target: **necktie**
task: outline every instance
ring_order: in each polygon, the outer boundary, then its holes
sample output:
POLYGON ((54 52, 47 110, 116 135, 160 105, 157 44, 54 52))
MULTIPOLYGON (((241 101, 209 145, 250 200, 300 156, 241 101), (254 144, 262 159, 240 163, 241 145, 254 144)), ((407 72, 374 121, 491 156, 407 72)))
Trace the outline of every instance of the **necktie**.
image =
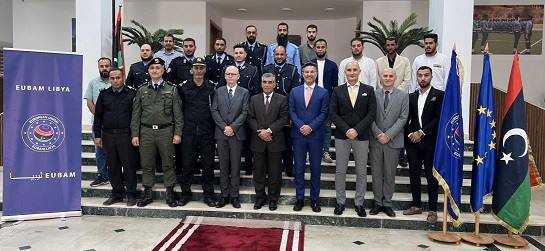
POLYGON ((229 89, 228 94, 228 98, 230 104, 233 97, 233 89, 229 89))
POLYGON ((350 100, 353 108, 355 105, 356 99, 356 95, 357 95, 355 90, 355 86, 351 84, 349 92, 350 100))
POLYGON ((270 102, 269 99, 270 96, 268 95, 264 96, 266 97, 265 104, 265 112, 268 113, 269 109, 270 102))
POLYGON ((252 44, 249 48, 251 52, 253 52, 254 46, 252 44))
POLYGON ((237 66, 237 67, 239 71, 239 74, 242 70, 242 66, 241 65, 237 66))
POLYGON ((276 72, 279 73, 281 69, 281 67, 279 66, 275 66, 276 72))
POLYGON ((221 57, 217 57, 217 63, 220 64, 221 64, 221 57))
POLYGON ((384 110, 386 110, 388 106, 389 102, 389 95, 390 91, 385 91, 384 107, 384 110))
POLYGON ((154 90, 156 90, 157 91, 159 87, 159 84, 154 84, 154 90))
POLYGON ((307 85, 306 90, 307 90, 305 96, 305 107, 308 107, 308 105, 310 101, 312 94, 312 88, 308 86, 307 85))

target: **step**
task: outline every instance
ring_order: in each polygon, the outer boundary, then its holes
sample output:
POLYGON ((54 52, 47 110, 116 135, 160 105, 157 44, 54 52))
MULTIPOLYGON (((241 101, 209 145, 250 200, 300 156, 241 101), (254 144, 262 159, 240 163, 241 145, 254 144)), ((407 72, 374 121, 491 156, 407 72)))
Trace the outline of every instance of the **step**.
MULTIPOLYGON (((322 206, 322 211, 318 213, 312 212, 307 203, 302 211, 296 212, 292 210, 292 205, 279 205, 277 211, 270 211, 266 206, 259 210, 253 210, 253 203, 242 203, 240 209, 236 209, 229 205, 219 209, 207 207, 204 203, 195 201, 189 203, 183 207, 170 208, 162 201, 156 201, 143 208, 135 207, 127 207, 123 202, 109 206, 102 206, 103 198, 82 198, 82 212, 87 215, 99 215, 133 217, 174 218, 181 218, 187 216, 200 216, 234 218, 251 219, 300 221, 306 224, 319 225, 332 225, 337 226, 416 230, 440 231, 442 227, 442 212, 438 212, 438 223, 430 224, 425 221, 426 214, 409 216, 403 215, 401 210, 395 210, 396 217, 391 218, 382 213, 365 217, 358 217, 352 207, 347 207, 343 215, 338 216, 333 214, 333 207, 322 206)), ((490 214, 482 214, 480 220, 480 233, 489 233, 506 234, 505 230, 493 218, 490 214)), ((450 232, 474 232, 474 219, 473 214, 463 213, 462 216, 465 223, 458 228, 454 228, 451 223, 447 224, 450 232)), ((525 235, 542 236, 545 231, 544 220, 533 218, 525 232, 525 235)))

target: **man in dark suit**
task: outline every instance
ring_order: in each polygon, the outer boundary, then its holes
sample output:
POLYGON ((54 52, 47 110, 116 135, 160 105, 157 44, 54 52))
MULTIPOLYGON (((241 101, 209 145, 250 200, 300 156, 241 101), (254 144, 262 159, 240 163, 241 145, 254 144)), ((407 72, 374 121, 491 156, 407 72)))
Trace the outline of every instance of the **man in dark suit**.
POLYGON ((437 209, 438 183, 432 173, 437 130, 442 106, 444 92, 434 88, 431 86, 432 74, 432 69, 427 66, 421 66, 416 72, 419 89, 409 95, 409 115, 405 131, 406 136, 405 141, 409 163, 411 191, 412 195, 412 206, 403 212, 404 215, 422 214, 421 191, 421 172, 423 163, 428 186, 428 194, 429 198, 428 202, 429 212, 427 218, 428 223, 435 223, 437 220, 437 209))
POLYGON ((297 211, 301 211, 304 205, 304 176, 307 153, 309 156, 311 175, 311 186, 310 191, 311 207, 314 212, 320 212, 321 209, 319 200, 322 146, 324 134, 324 121, 328 118, 329 96, 326 90, 316 84, 317 66, 312 63, 306 63, 303 67, 304 84, 297 87, 292 90, 289 96, 289 104, 290 118, 292 121, 291 137, 293 140, 293 147, 295 166, 296 203, 292 210, 297 211))
POLYGON ((137 89, 146 82, 150 81, 150 77, 147 68, 147 64, 152 60, 154 55, 151 46, 148 44, 143 44, 140 48, 140 53, 141 61, 131 64, 125 83, 125 85, 130 86, 137 89))
POLYGON ((347 83, 337 87, 334 89, 330 103, 330 111, 329 115, 332 121, 336 126, 335 135, 336 159, 336 167, 335 184, 337 204, 333 213, 340 216, 345 209, 346 195, 346 173, 351 150, 355 160, 356 181, 355 202, 355 210, 360 217, 365 217, 366 213, 364 207, 364 196, 366 191, 367 163, 369 148, 369 134, 371 123, 375 120, 376 112, 376 100, 373 87, 369 85, 359 82, 358 78, 361 70, 357 61, 352 61, 347 64, 344 70, 347 79, 347 83))
MULTIPOLYGON (((328 91, 330 98, 334 87, 338 86, 338 68, 336 63, 326 58, 327 52, 327 41, 324 39, 319 39, 314 43, 314 47, 316 58, 310 61, 314 63, 318 66, 318 73, 317 84, 321 87, 325 88, 328 91)), ((333 163, 333 161, 329 154, 329 150, 331 142, 331 126, 330 119, 327 119, 324 125, 325 127, 325 132, 323 146, 323 152, 322 161, 329 163, 333 163)))
POLYGON ((227 66, 225 73, 227 85, 217 89, 213 98, 211 108, 212 117, 216 125, 215 133, 215 137, 218 149, 220 172, 220 178, 221 198, 217 204, 218 208, 224 207, 227 203, 230 196, 231 204, 236 208, 240 208, 239 194, 240 168, 242 143, 246 138, 246 130, 245 125, 248 109, 249 94, 247 90, 237 86, 239 75, 238 69, 234 66, 227 66))
POLYGON ((206 71, 205 78, 213 82, 217 85, 222 77, 223 70, 226 66, 234 64, 234 58, 230 55, 225 52, 226 42, 225 38, 217 38, 214 45, 215 53, 205 57, 206 65, 206 71))
POLYGON ((246 63, 256 67, 258 71, 258 75, 261 76, 262 68, 265 64, 265 61, 267 53, 267 45, 263 44, 264 43, 257 42, 257 30, 256 26, 252 25, 248 25, 245 30, 246 34, 246 41, 239 44, 243 45, 248 56, 246 58, 246 63))
MULTIPOLYGON (((256 67, 251 65, 246 62, 247 55, 244 46, 241 44, 236 44, 233 48, 234 61, 232 65, 236 66, 239 70, 240 77, 238 81, 237 85, 243 87, 248 90, 251 96, 260 93, 260 76, 258 71, 256 67)), ((226 81, 224 77, 225 67, 222 71, 222 76, 217 86, 220 87, 226 85, 226 81)))
POLYGON ((282 182, 282 153, 285 149, 285 144, 283 128, 288 122, 288 101, 286 97, 282 95, 273 93, 276 84, 273 73, 265 73, 262 77, 262 84, 263 94, 251 97, 249 108, 248 123, 251 133, 251 148, 254 158, 254 177, 256 196, 256 200, 254 205, 254 209, 259 209, 267 202, 267 195, 265 191, 266 179, 268 174, 269 210, 276 210, 282 182))

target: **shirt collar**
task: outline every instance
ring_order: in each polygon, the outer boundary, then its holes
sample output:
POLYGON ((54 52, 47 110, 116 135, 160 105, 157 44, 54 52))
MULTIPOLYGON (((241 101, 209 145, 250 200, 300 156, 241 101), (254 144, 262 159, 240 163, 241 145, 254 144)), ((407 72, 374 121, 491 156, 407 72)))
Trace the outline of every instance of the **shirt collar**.
POLYGON ((276 63, 275 62, 275 67, 279 67, 281 68, 287 63, 284 63, 280 65, 276 63))
POLYGON ((232 87, 229 86, 227 85, 226 84, 227 90, 228 93, 231 88, 233 91, 233 95, 235 91, 236 93, 236 89, 238 85, 236 85, 232 87))
POLYGON ((420 96, 424 96, 422 95, 428 95, 428 94, 430 91, 432 87, 430 86, 423 94, 420 90, 419 88, 418 92, 420 96))
MULTIPOLYGON (((314 89, 316 87, 316 83, 314 82, 310 87, 311 89, 314 89)), ((305 82, 304 84, 305 85, 305 89, 307 89, 307 87, 309 87, 305 82)))
MULTIPOLYGON (((272 93, 268 94, 269 98, 269 102, 271 100, 274 93, 274 90, 272 93)), ((264 99, 266 98, 267 94, 266 95, 263 91, 263 95, 264 99)))
POLYGON ((152 85, 159 84, 157 85, 162 85, 164 81, 163 80, 163 79, 162 79, 157 82, 153 82, 155 81, 151 80, 152 85))
POLYGON ((243 62, 239 64, 236 62, 235 63, 237 67, 243 67, 245 64, 244 60, 243 62))

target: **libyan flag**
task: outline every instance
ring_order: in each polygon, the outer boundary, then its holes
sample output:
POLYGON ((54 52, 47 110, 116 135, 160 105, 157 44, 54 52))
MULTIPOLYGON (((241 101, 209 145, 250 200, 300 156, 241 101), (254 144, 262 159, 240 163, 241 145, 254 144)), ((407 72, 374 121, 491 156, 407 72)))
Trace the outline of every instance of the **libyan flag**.
POLYGON ((114 33, 112 45, 113 49, 113 56, 112 54, 113 62, 113 68, 117 68, 122 70, 123 74, 125 72, 124 69, 124 49, 122 37, 122 8, 120 5, 119 7, 114 33))
POLYGON ((528 222, 530 206, 531 194, 528 163, 528 137, 526 131, 526 122, 525 107, 521 77, 519 65, 519 55, 515 54, 511 71, 505 105, 503 119, 497 156, 493 194, 493 200, 492 205, 493 213, 498 221, 506 228, 510 231, 516 234, 521 234, 525 229, 528 222))

